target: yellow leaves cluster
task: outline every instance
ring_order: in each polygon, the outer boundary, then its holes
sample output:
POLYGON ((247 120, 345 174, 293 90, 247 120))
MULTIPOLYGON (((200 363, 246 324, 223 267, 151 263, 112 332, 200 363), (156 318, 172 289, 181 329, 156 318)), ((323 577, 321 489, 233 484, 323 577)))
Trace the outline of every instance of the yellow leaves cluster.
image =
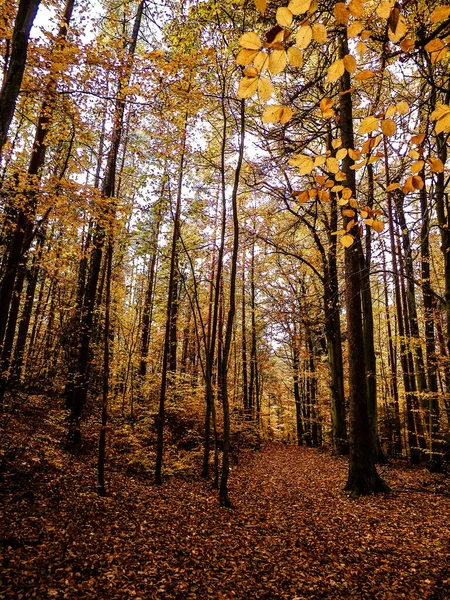
POLYGON ((430 118, 432 121, 436 121, 435 128, 436 135, 442 132, 446 132, 450 131, 450 106, 445 104, 439 104, 433 112, 430 118))

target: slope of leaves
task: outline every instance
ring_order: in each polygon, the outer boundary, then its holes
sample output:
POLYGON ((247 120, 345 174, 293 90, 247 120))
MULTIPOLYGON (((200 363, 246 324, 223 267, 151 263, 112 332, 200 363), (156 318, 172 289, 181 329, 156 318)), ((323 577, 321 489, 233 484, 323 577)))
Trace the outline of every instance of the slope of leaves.
MULTIPOLYGON (((172 476, 159 488, 152 485, 151 478, 128 474, 120 465, 120 456, 114 456, 114 471, 109 471, 108 497, 102 499, 95 494, 95 428, 84 455, 73 457, 63 451, 60 434, 64 430, 62 417, 58 424, 55 411, 51 419, 42 415, 34 421, 34 433, 28 448, 10 461, 0 491, 4 511, 0 532, 2 556, 0 598, 137 599, 243 598, 318 599, 442 599, 450 597, 450 499, 448 479, 399 464, 382 467, 383 477, 393 489, 391 495, 350 499, 342 490, 346 477, 346 460, 310 449, 267 444, 260 452, 245 451, 230 475, 230 493, 237 510, 219 509, 215 490, 200 479, 172 476)), ((22 427, 31 427, 30 414, 22 427)))

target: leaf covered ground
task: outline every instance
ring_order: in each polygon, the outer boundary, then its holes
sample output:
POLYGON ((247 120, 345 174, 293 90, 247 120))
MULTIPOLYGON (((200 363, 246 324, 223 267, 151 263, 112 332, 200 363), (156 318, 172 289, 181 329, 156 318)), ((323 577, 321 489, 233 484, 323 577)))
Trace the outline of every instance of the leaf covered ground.
POLYGON ((64 452, 51 428, 34 433, 32 444, 7 469, 0 492, 3 514, 0 524, 1 576, 0 598, 135 599, 328 599, 444 600, 450 598, 450 503, 448 479, 397 463, 379 468, 393 489, 392 494, 350 499, 342 489, 346 481, 347 461, 316 450, 275 444, 265 445, 260 451, 244 451, 230 476, 230 494, 236 510, 218 508, 216 493, 207 482, 194 477, 171 475, 159 489, 145 475, 128 473, 116 461, 108 474, 108 497, 102 498, 95 493, 95 449, 77 457, 64 452))

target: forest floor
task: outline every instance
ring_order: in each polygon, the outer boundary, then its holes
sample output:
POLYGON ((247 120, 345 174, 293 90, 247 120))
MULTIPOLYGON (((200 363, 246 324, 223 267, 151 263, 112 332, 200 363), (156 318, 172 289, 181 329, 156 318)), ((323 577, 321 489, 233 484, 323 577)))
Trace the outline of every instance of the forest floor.
POLYGON ((8 467, 0 491, 3 515, 0 520, 1 579, 0 598, 47 599, 212 599, 323 599, 332 600, 369 599, 450 600, 450 479, 396 462, 379 468, 392 490, 390 494, 351 499, 343 490, 346 479, 347 461, 317 450, 270 443, 258 451, 244 450, 230 474, 230 494, 235 510, 219 508, 215 489, 198 477, 174 474, 166 478, 163 487, 154 487, 150 477, 125 471, 117 461, 109 465, 107 498, 96 495, 95 449, 75 457, 63 451, 55 426, 58 417, 43 418, 46 428, 36 427, 25 453, 16 455, 8 467))

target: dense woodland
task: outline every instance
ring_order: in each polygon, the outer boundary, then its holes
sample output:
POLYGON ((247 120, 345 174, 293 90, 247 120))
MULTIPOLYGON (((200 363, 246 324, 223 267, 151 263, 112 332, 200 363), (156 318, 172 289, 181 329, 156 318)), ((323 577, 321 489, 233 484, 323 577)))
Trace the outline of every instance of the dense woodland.
MULTIPOLYGON (((292 0, 287 4, 269 1, 75 0, 1 0, 0 56, 3 75, 0 96, 0 451, 2 484, 17 510, 38 497, 20 478, 39 464, 69 493, 74 472, 85 478, 78 489, 96 490, 95 511, 118 489, 134 489, 134 478, 173 490, 173 477, 203 478, 219 495, 218 506, 231 508, 246 495, 245 483, 229 483, 242 455, 263 469, 255 450, 274 463, 295 488, 283 464, 283 442, 288 465, 323 460, 323 481, 334 481, 332 460, 343 477, 333 492, 352 503, 360 496, 402 488, 403 476, 445 489, 450 458, 450 223, 448 151, 450 128, 450 4, 420 0, 292 0)), ((334 596, 312 585, 309 591, 238 593, 236 597, 446 598, 445 591, 412 595, 350 595, 351 584, 334 596)), ((214 596, 206 587, 188 591, 173 585, 143 597, 234 597, 228 590, 214 596)), ((429 514, 450 512, 448 503, 422 509, 429 514)), ((25 545, 10 533, 2 542, 6 548, 25 545)), ((393 502, 382 492, 375 505, 393 502)))

